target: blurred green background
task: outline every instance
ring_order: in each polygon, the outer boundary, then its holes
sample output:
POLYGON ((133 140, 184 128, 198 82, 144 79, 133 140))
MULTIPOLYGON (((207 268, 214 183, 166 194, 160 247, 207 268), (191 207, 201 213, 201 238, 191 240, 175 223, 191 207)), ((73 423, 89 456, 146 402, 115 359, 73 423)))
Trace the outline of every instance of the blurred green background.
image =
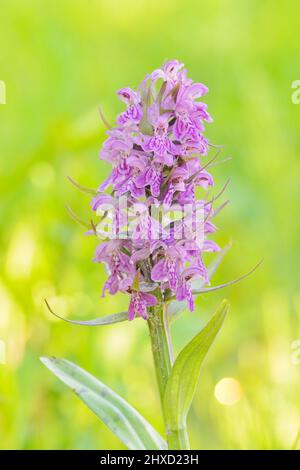
POLYGON ((6 364, 0 364, 0 448, 117 449, 123 446, 84 405, 39 362, 39 355, 52 355, 71 359, 107 383, 129 400, 162 432, 162 425, 146 324, 142 320, 101 328, 88 328, 66 324, 50 315, 43 304, 43 297, 47 298, 55 310, 70 318, 87 319, 127 309, 127 299, 123 296, 99 298, 105 275, 104 268, 91 262, 96 242, 67 216, 65 203, 86 219, 90 216, 89 198, 72 188, 65 176, 70 175, 86 186, 97 187, 108 173, 109 167, 98 159, 98 153, 105 136, 97 109, 100 104, 110 122, 123 107, 114 92, 122 86, 136 86, 146 73, 159 66, 166 59, 176 58, 184 62, 192 79, 206 83, 210 90, 205 100, 214 119, 206 133, 215 144, 225 144, 224 156, 234 157, 230 162, 213 168, 218 190, 230 176, 231 182, 226 195, 232 202, 218 218, 219 231, 215 239, 223 246, 231 239, 234 243, 213 280, 214 284, 239 276, 263 257, 265 263, 252 277, 236 286, 198 298, 196 313, 184 313, 173 329, 175 347, 177 351, 198 331, 224 297, 230 300, 231 312, 204 366, 189 422, 192 448, 291 449, 300 425, 300 366, 292 355, 292 343, 300 337, 299 240, 300 152, 299 131, 300 105, 292 104, 292 81, 300 79, 299 4, 298 0, 213 0, 207 1, 147 0, 2 0, 0 21, 0 79, 6 83, 7 103, 0 106, 1 201, 0 346, 6 349, 6 364), (239 382, 229 389, 220 383, 217 396, 226 402, 235 401, 234 406, 226 406, 215 398, 215 385, 225 377, 233 377, 239 382))

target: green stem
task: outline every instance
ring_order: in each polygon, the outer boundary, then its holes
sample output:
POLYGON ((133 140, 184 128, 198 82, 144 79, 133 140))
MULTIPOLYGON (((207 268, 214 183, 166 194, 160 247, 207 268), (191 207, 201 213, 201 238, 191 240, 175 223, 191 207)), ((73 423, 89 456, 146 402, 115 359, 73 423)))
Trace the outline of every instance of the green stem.
POLYGON ((160 396, 162 407, 163 405, 163 400, 165 387, 172 368, 172 361, 171 359, 172 355, 170 341, 166 326, 166 323, 164 313, 164 304, 160 302, 157 306, 149 308, 149 316, 148 323, 151 341, 152 351, 157 380, 160 396))
POLYGON ((174 450, 188 450, 190 449, 188 433, 187 432, 186 426, 183 427, 183 428, 175 430, 169 430, 167 434, 168 445, 169 449, 174 450))
MULTIPOLYGON (((165 387, 173 365, 173 355, 167 313, 167 304, 163 302, 157 305, 157 306, 149 308, 149 316, 148 323, 151 341, 152 351, 160 397, 162 410, 164 414, 164 397, 165 387)), ((169 449, 174 450, 185 450, 190 448, 186 427, 179 429, 170 429, 164 416, 168 445, 169 449)))

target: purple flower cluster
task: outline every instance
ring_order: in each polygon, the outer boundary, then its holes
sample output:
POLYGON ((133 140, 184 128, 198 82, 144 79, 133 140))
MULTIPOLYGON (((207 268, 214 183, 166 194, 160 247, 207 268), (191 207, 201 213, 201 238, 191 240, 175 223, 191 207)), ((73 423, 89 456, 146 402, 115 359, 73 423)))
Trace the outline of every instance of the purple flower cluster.
MULTIPOLYGON (((198 100, 209 90, 202 84, 194 82, 188 78, 182 63, 172 59, 146 77, 135 92, 130 88, 124 88, 118 91, 118 96, 126 104, 126 110, 118 116, 116 126, 108 131, 108 137, 101 150, 100 157, 112 165, 111 174, 100 186, 97 194, 92 201, 92 210, 103 209, 108 202, 115 208, 120 197, 126 196, 129 207, 138 207, 140 218, 131 237, 116 237, 106 240, 97 247, 94 261, 106 263, 109 276, 103 288, 103 296, 107 289, 111 295, 119 291, 130 293, 131 297, 128 313, 129 321, 137 315, 147 319, 147 308, 155 305, 160 298, 166 299, 174 296, 178 300, 186 300, 191 311, 195 308, 190 283, 197 278, 202 278, 203 282, 208 283, 208 275, 202 259, 203 252, 220 250, 213 241, 207 239, 207 235, 216 231, 210 219, 213 214, 212 204, 203 198, 197 199, 195 193, 197 186, 206 190, 213 185, 213 178, 203 167, 201 157, 206 157, 209 144, 203 134, 205 122, 211 122, 211 118, 207 111, 207 105, 198 100), (169 224, 167 231, 160 221, 153 221, 150 210, 153 205, 162 207, 167 211, 174 207, 192 206, 192 217, 197 208, 201 207, 204 215, 201 225, 203 233, 203 239, 200 245, 194 236, 188 236, 184 219, 169 224), (110 187, 110 194, 103 193, 110 187), (157 238, 157 230, 161 232, 157 238)), ((121 211, 117 210, 114 217, 119 220, 122 216, 121 211)))

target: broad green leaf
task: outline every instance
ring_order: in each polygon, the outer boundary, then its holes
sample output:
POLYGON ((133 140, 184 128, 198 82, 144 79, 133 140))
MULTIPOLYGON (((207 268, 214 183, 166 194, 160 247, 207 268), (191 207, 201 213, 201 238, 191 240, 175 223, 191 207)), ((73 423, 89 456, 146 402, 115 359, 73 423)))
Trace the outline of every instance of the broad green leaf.
MULTIPOLYGON (((171 323, 179 317, 181 313, 187 309, 187 301, 181 301, 173 300, 168 307, 168 312, 170 323, 171 323)), ((229 243, 218 253, 210 264, 207 270, 208 275, 208 279, 211 280, 222 260, 233 244, 229 243)), ((200 278, 192 282, 192 290, 197 290, 203 288, 205 284, 204 279, 200 278)))
POLYGON ((175 362, 166 386, 164 397, 164 409, 168 430, 172 431, 180 429, 184 427, 186 422, 186 417, 191 405, 203 361, 206 356, 208 351, 219 331, 229 308, 228 302, 225 299, 212 318, 200 332, 190 342, 180 353, 175 362))
POLYGON ((127 402, 112 390, 90 374, 73 363, 63 359, 42 357, 41 360, 45 366, 74 391, 79 398, 107 425, 111 430, 129 449, 136 450, 140 449, 144 450, 161 449, 166 449, 166 443, 153 427, 127 402))
POLYGON ((54 312, 45 298, 44 300, 45 302, 47 307, 52 314, 58 318, 69 323, 74 324, 88 326, 95 326, 106 325, 124 321, 128 320, 128 312, 122 312, 105 316, 103 317, 98 318, 89 320, 71 320, 63 317, 54 312))

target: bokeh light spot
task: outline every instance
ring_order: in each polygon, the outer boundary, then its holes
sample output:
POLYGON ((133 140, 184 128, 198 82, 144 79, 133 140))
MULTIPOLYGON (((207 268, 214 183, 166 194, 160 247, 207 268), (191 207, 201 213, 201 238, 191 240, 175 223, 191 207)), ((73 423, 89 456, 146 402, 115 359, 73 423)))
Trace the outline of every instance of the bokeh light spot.
POLYGON ((241 400, 243 394, 241 385, 239 381, 231 377, 227 377, 222 379, 216 384, 214 392, 215 397, 217 401, 223 405, 228 406, 233 406, 241 400))
POLYGON ((16 279, 20 279, 29 277, 32 269, 33 262, 36 256, 37 246, 35 238, 33 232, 29 227, 24 225, 16 230, 12 237, 7 254, 6 267, 7 273, 11 278, 16 279))

